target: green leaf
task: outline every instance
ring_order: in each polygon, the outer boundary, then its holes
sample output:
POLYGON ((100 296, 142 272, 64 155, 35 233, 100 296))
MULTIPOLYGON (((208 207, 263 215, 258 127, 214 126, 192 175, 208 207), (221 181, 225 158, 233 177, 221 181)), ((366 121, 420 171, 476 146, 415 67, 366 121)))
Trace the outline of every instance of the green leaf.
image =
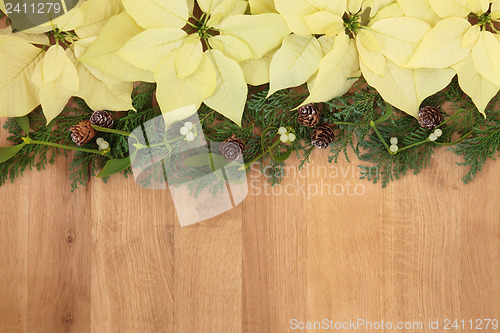
POLYGON ((6 147, 0 147, 0 164, 5 162, 15 156, 26 144, 27 143, 23 143, 18 145, 6 147))
POLYGON ((222 169, 230 163, 222 156, 222 155, 210 153, 209 155, 210 161, 209 161, 212 171, 215 172, 221 169, 222 169))
POLYGON ((186 159, 183 163, 189 167, 196 168, 198 168, 203 167, 209 165, 210 163, 209 157, 210 153, 206 152, 207 153, 202 153, 198 154, 186 159))
POLYGON ((376 123, 381 123, 386 121, 392 116, 394 109, 389 103, 385 103, 386 105, 385 112, 383 116, 376 121, 376 123))
POLYGON ((293 151, 293 149, 288 149, 287 151, 278 155, 274 155, 271 151, 271 156, 273 159, 274 160, 278 162, 283 162, 287 160, 291 155, 293 151))
POLYGON ((17 123, 22 129, 26 134, 27 136, 29 135, 30 125, 29 120, 27 116, 22 116, 24 117, 18 117, 14 118, 17 123))
POLYGON ((97 176, 102 178, 111 176, 122 171, 126 169, 131 166, 131 161, 130 157, 126 157, 128 158, 118 159, 112 159, 107 162, 104 167, 101 171, 97 176))

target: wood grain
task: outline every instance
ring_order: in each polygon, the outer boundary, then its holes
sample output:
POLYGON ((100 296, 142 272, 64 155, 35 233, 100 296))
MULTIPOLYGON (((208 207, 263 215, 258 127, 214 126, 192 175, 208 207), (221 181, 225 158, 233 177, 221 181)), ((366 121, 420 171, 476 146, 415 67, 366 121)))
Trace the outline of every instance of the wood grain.
MULTIPOLYGON (((465 169, 455 166, 456 156, 441 149, 434 158, 431 167, 418 176, 409 175, 385 188, 357 179, 356 162, 328 165, 326 152, 314 152, 311 165, 298 174, 293 158, 283 184, 274 188, 267 186, 262 175, 255 168, 249 175, 250 196, 235 209, 205 222, 184 228, 179 226, 169 191, 140 189, 129 179, 114 176, 108 185, 97 179, 71 195, 66 161, 63 157, 45 172, 29 172, 14 183, 1 186, 0 261, 0 332, 176 332, 188 333, 203 332, 269 333, 293 332, 289 320, 318 321, 325 318, 337 321, 362 318, 371 321, 421 321, 451 319, 500 318, 500 245, 499 162, 491 162, 472 185, 464 185, 459 181, 465 169)), ((357 330, 345 329, 338 332, 374 332, 361 327, 357 330)), ((400 330, 404 332, 440 332, 426 328, 422 330, 400 330)))

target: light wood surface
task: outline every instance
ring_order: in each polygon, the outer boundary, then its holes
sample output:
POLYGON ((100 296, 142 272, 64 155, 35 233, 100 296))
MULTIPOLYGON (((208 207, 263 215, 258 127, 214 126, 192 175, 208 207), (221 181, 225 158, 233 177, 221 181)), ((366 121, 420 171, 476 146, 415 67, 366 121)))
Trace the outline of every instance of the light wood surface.
MULTIPOLYGON (((435 156, 432 167, 417 176, 410 175, 386 188, 357 179, 356 162, 329 166, 326 152, 315 152, 308 168, 301 173, 289 175, 281 186, 271 190, 256 170, 249 175, 250 196, 235 209, 203 223, 183 228, 179 226, 169 191, 149 191, 138 188, 130 178, 114 177, 108 185, 97 179, 71 195, 69 186, 67 160, 61 157, 55 165, 42 172, 30 172, 14 183, 0 187, 1 216, 0 233, 0 333, 23 332, 83 332, 268 333, 294 332, 289 321, 313 322, 328 319, 341 322, 360 319, 376 322, 421 321, 426 325, 429 319, 500 319, 500 245, 499 162, 490 163, 476 181, 466 186, 459 181, 465 169, 455 165, 457 157, 443 150, 435 156), (325 192, 314 195, 316 185, 325 192), (311 190, 304 196, 303 188, 311 190)), ((424 330, 392 330, 404 332, 445 332, 424 326, 424 330)), ((375 332, 367 328, 335 330, 339 332, 375 332)))

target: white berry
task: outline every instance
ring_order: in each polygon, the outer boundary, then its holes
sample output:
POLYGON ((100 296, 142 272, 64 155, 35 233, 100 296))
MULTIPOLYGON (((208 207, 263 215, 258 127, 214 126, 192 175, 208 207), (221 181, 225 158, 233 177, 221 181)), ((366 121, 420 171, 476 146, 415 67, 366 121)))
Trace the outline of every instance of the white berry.
POLYGON ((278 133, 282 135, 288 133, 288 130, 284 127, 280 127, 278 131, 278 133))
POLYGON ((392 144, 390 147, 390 151, 394 153, 396 153, 399 149, 399 148, 396 144, 392 144))
POLYGON ((192 141, 196 138, 195 137, 194 133, 190 132, 186 135, 186 140, 188 141, 192 141))
POLYGON ((187 122, 184 124, 184 128, 185 127, 189 130, 193 129, 193 127, 194 127, 192 122, 187 122))
POLYGON ((96 139, 96 142, 99 147, 104 141, 105 143, 105 140, 101 137, 100 137, 96 139))
POLYGON ((180 129, 180 133, 185 136, 189 133, 189 129, 187 127, 183 127, 180 129))
POLYGON ((437 137, 441 137, 443 133, 441 129, 436 129, 434 132, 434 133, 437 137))
POLYGON ((289 136, 287 134, 283 134, 280 136, 280 140, 284 143, 288 142, 289 140, 289 136))
POLYGON ((433 133, 429 135, 429 140, 432 141, 436 141, 438 137, 435 133, 433 133))
POLYGON ((109 148, 109 143, 107 141, 103 141, 99 146, 99 150, 101 150, 101 151, 105 150, 109 148))
POLYGON ((393 137, 390 139, 390 143, 393 145, 397 145, 398 143, 398 139, 397 137, 393 137))
POLYGON ((294 133, 290 133, 289 135, 288 133, 288 138, 290 142, 294 142, 296 139, 296 135, 294 133))

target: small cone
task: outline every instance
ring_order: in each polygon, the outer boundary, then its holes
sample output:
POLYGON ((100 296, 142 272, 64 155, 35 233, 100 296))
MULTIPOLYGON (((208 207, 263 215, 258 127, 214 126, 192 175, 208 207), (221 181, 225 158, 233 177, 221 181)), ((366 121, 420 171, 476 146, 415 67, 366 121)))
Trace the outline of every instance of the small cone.
POLYGON ((82 121, 76 125, 70 128, 72 140, 79 146, 83 145, 91 141, 94 136, 95 136, 97 132, 96 131, 92 126, 90 120, 86 120, 82 121))
POLYGON ((298 123, 304 126, 312 128, 318 125, 321 119, 321 115, 317 109, 312 105, 314 104, 308 104, 301 107, 297 109, 298 116, 298 120, 297 118, 298 123))
POLYGON ((233 134, 232 137, 231 137, 224 141, 220 143, 220 144, 219 148, 221 153, 227 161, 231 161, 230 162, 238 160, 242 155, 243 152, 245 148, 243 141, 239 139, 233 134))
POLYGON ((327 149, 329 145, 333 142, 334 138, 334 133, 333 126, 329 124, 324 123, 317 127, 314 131, 311 138, 311 143, 316 147, 322 149, 327 149))
POLYGON ((113 118, 111 114, 105 111, 95 111, 90 118, 90 120, 91 124, 97 126, 105 128, 111 128, 113 125, 113 118))
POLYGON ((422 128, 430 129, 434 129, 442 123, 443 119, 441 112, 436 108, 431 107, 429 106, 425 106, 419 110, 419 123, 422 128))

